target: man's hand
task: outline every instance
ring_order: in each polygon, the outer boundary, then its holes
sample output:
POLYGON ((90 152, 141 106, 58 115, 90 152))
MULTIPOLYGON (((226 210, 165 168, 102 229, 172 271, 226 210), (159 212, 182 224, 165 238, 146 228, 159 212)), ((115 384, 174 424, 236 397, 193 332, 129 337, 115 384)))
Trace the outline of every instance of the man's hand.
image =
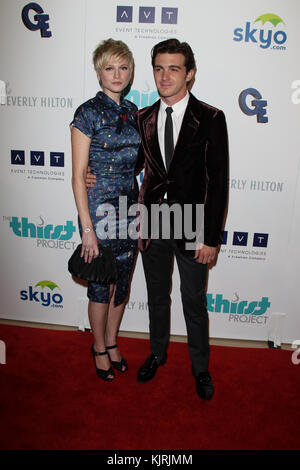
POLYGON ((195 254, 194 259, 199 263, 208 264, 214 262, 216 258, 217 254, 217 247, 211 247, 203 244, 202 248, 198 249, 195 250, 195 254))
POLYGON ((91 169, 88 165, 86 177, 85 181, 87 189, 90 188, 94 187, 94 185, 96 181, 96 175, 95 175, 91 173, 91 169))

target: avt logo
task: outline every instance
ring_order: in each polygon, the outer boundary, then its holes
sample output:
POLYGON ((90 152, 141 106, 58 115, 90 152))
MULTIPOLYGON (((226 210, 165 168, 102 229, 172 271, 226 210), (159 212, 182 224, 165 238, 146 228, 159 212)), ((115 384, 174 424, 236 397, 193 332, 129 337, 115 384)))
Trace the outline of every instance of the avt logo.
POLYGON ((256 43, 261 49, 286 50, 287 35, 284 30, 279 29, 278 25, 281 23, 285 25, 284 21, 277 15, 270 13, 261 15, 253 21, 254 25, 247 21, 244 27, 238 27, 234 29, 234 35, 233 40, 237 42, 256 43), (258 25, 260 22, 264 29, 258 29, 258 25), (268 28, 270 23, 272 25, 272 29, 268 28))
POLYGON ((63 308, 62 301, 63 303, 63 297, 56 289, 60 290, 59 286, 55 282, 44 280, 37 283, 33 286, 28 286, 28 288, 20 291, 20 300, 38 303, 44 307, 63 308))
MULTIPOLYGON (((232 237, 232 245, 237 246, 248 246, 249 239, 249 232, 234 231, 232 237)), ((266 248, 268 245, 269 234, 267 233, 262 233, 254 232, 252 240, 252 244, 251 242, 252 247, 266 248)), ((223 233, 222 240, 222 245, 226 245, 228 242, 228 231, 224 231, 223 233)))
POLYGON ((29 30, 34 31, 40 30, 41 38, 48 38, 53 35, 49 29, 48 19, 49 21, 49 15, 44 13, 44 11, 40 5, 36 3, 32 2, 24 7, 22 11, 22 20, 24 24, 29 30), (34 23, 30 17, 31 9, 36 13, 33 17, 34 23))
MULTIPOLYGON (((140 6, 138 10, 137 18, 139 23, 146 23, 153 24, 157 22, 156 17, 156 7, 148 6, 150 7, 140 6)), ((161 10, 161 14, 159 18, 161 24, 177 24, 178 18, 178 8, 162 7, 161 10)), ((133 23, 133 6, 117 6, 116 21, 118 22, 133 23)))
POLYGON ((34 223, 29 221, 28 217, 23 217, 20 219, 17 217, 12 217, 9 225, 15 235, 19 237, 30 238, 46 239, 51 240, 62 240, 66 241, 71 239, 76 229, 72 221, 68 220, 64 225, 45 224, 41 217, 41 224, 37 225, 34 223))
MULTIPOLYGON (((30 166, 45 166, 45 151, 30 151, 30 166)), ((50 152, 49 158, 49 162, 51 167, 64 167, 64 152, 50 152)), ((25 150, 11 150, 11 165, 25 165, 25 150)))

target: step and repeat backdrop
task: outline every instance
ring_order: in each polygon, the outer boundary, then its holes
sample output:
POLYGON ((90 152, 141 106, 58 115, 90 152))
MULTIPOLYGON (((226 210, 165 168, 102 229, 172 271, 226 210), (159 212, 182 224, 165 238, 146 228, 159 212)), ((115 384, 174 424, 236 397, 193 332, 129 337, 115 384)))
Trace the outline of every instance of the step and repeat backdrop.
MULTIPOLYGON (((244 2, 237 0, 172 0, 168 1, 40 0, 36 3, 23 0, 1 0, 0 31, 1 47, 0 58, 1 170, 0 174, 1 288, 0 317, 7 319, 88 327, 86 287, 73 279, 67 270, 67 261, 80 240, 77 223, 77 214, 71 186, 71 152, 69 124, 77 107, 100 90, 92 64, 92 53, 99 42, 108 37, 125 41, 133 52, 136 64, 134 83, 127 97, 141 109, 159 99, 152 75, 150 52, 155 42, 174 37, 188 42, 194 50, 198 72, 191 92, 198 98, 223 110, 227 118, 230 152, 229 206, 222 244, 216 266, 210 270, 207 295, 211 337, 269 340, 278 345, 282 342, 292 342, 300 338, 299 302, 300 252, 299 244, 300 218, 299 214, 300 190, 299 164, 300 158, 300 96, 299 29, 300 3, 296 0, 272 0, 244 2)), ((129 299, 121 327, 123 331, 148 332, 147 296, 141 261, 138 256, 129 299)), ((175 263, 172 299, 172 334, 186 334, 182 311, 178 271, 175 263)))

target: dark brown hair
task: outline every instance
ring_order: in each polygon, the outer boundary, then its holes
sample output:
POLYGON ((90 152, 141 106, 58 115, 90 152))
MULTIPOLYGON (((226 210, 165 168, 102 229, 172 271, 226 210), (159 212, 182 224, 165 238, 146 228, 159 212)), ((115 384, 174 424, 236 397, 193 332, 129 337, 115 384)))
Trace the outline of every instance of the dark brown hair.
POLYGON ((196 69, 194 54, 189 44, 185 42, 181 42, 177 39, 168 39, 157 44, 153 47, 151 52, 152 60, 152 65, 154 68, 155 60, 157 54, 164 53, 178 53, 182 54, 185 58, 185 63, 186 71, 188 72, 193 69, 196 69))

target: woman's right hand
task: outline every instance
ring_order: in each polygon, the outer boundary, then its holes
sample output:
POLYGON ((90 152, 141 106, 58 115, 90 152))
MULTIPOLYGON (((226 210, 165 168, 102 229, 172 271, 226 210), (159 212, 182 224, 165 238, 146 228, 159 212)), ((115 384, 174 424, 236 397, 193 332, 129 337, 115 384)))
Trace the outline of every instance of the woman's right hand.
POLYGON ((89 232, 84 232, 83 230, 82 237, 82 244, 81 257, 84 257, 85 262, 91 263, 93 259, 94 258, 98 257, 99 253, 98 245, 98 241, 95 233, 93 229, 91 228, 89 232))

